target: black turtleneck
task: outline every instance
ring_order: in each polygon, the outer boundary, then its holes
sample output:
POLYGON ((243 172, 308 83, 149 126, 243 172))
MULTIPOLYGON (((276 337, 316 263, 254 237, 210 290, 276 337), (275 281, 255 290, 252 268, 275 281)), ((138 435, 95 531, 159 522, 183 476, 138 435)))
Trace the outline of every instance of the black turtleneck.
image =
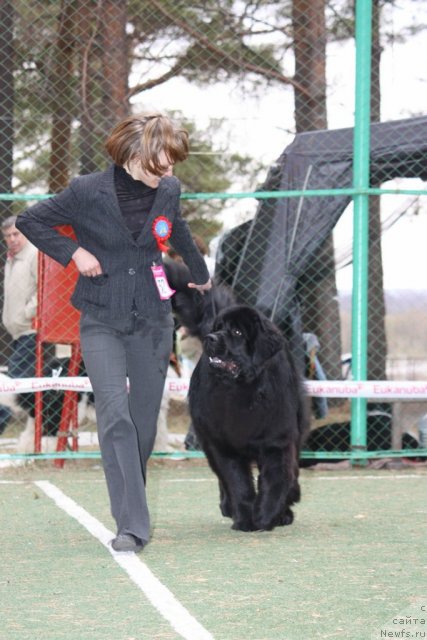
POLYGON ((141 181, 133 179, 122 166, 115 165, 114 170, 114 184, 121 212, 125 221, 135 241, 140 233, 145 220, 147 216, 150 212, 156 195, 157 189, 150 187, 141 181))

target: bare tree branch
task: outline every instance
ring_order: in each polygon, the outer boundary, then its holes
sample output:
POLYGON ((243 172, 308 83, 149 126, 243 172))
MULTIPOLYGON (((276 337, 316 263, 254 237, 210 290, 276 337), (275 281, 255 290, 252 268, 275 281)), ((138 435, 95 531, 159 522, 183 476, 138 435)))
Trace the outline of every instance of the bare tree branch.
POLYGON ((185 67, 185 63, 183 61, 179 61, 177 64, 172 67, 169 71, 162 75, 156 78, 154 78, 143 83, 140 83, 131 88, 128 93, 128 98, 132 97, 139 93, 143 92, 152 88, 158 86, 179 75, 185 67))
MULTIPOLYGON (((219 47, 202 34, 185 22, 169 12, 158 0, 148 0, 148 2, 167 18, 195 40, 206 49, 222 59, 226 59, 235 66, 236 64, 236 59, 222 48, 219 47)), ((242 59, 238 61, 242 69, 262 76, 268 79, 276 81, 283 84, 290 85, 297 89, 303 94, 308 95, 307 89, 291 77, 285 76, 276 70, 267 68, 242 59)), ((155 84, 149 86, 156 86, 155 84)), ((163 82, 168 79, 167 77, 163 82)))

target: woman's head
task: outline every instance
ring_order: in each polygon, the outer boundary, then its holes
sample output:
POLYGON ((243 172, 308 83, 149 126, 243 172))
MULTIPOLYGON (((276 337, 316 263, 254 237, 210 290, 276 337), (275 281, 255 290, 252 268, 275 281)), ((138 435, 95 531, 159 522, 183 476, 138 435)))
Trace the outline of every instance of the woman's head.
POLYGON ((143 173, 160 177, 170 172, 170 168, 176 163, 186 159, 189 152, 188 132, 183 129, 177 127, 170 118, 159 113, 142 113, 128 116, 116 125, 108 138, 105 146, 107 151, 115 163, 121 166, 139 165, 143 173))

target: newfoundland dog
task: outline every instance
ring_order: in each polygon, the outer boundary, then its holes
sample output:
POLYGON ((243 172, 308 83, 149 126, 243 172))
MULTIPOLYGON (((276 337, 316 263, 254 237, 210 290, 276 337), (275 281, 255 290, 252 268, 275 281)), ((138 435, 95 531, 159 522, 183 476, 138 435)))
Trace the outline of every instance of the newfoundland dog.
POLYGON ((243 305, 234 305, 218 313, 211 332, 204 338, 202 355, 192 375, 189 392, 189 408, 195 431, 213 471, 219 477, 220 507, 222 515, 233 519, 232 529, 244 531, 272 530, 275 526, 288 525, 293 521, 292 505, 300 499, 298 457, 306 425, 305 401, 302 384, 292 360, 285 340, 275 325, 253 308, 243 305), (258 467, 258 478, 255 484, 252 468, 253 463, 258 467))

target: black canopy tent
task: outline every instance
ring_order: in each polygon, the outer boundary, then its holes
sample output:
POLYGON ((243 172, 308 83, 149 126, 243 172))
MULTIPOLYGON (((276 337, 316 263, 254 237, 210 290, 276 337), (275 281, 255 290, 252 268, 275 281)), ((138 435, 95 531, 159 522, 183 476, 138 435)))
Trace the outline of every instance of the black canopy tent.
MULTIPOLYGON (((295 356, 299 362, 303 363, 302 330, 297 294, 298 280, 302 278, 350 201, 351 195, 281 198, 260 200, 254 219, 234 228, 223 237, 218 250, 216 272, 217 279, 231 285, 238 299, 261 310, 286 333, 295 356)), ((261 191, 352 188, 353 128, 344 129, 315 131, 298 134, 272 167, 261 191)), ((374 186, 396 177, 419 177, 427 180, 427 116, 371 125, 370 184, 374 186)))

